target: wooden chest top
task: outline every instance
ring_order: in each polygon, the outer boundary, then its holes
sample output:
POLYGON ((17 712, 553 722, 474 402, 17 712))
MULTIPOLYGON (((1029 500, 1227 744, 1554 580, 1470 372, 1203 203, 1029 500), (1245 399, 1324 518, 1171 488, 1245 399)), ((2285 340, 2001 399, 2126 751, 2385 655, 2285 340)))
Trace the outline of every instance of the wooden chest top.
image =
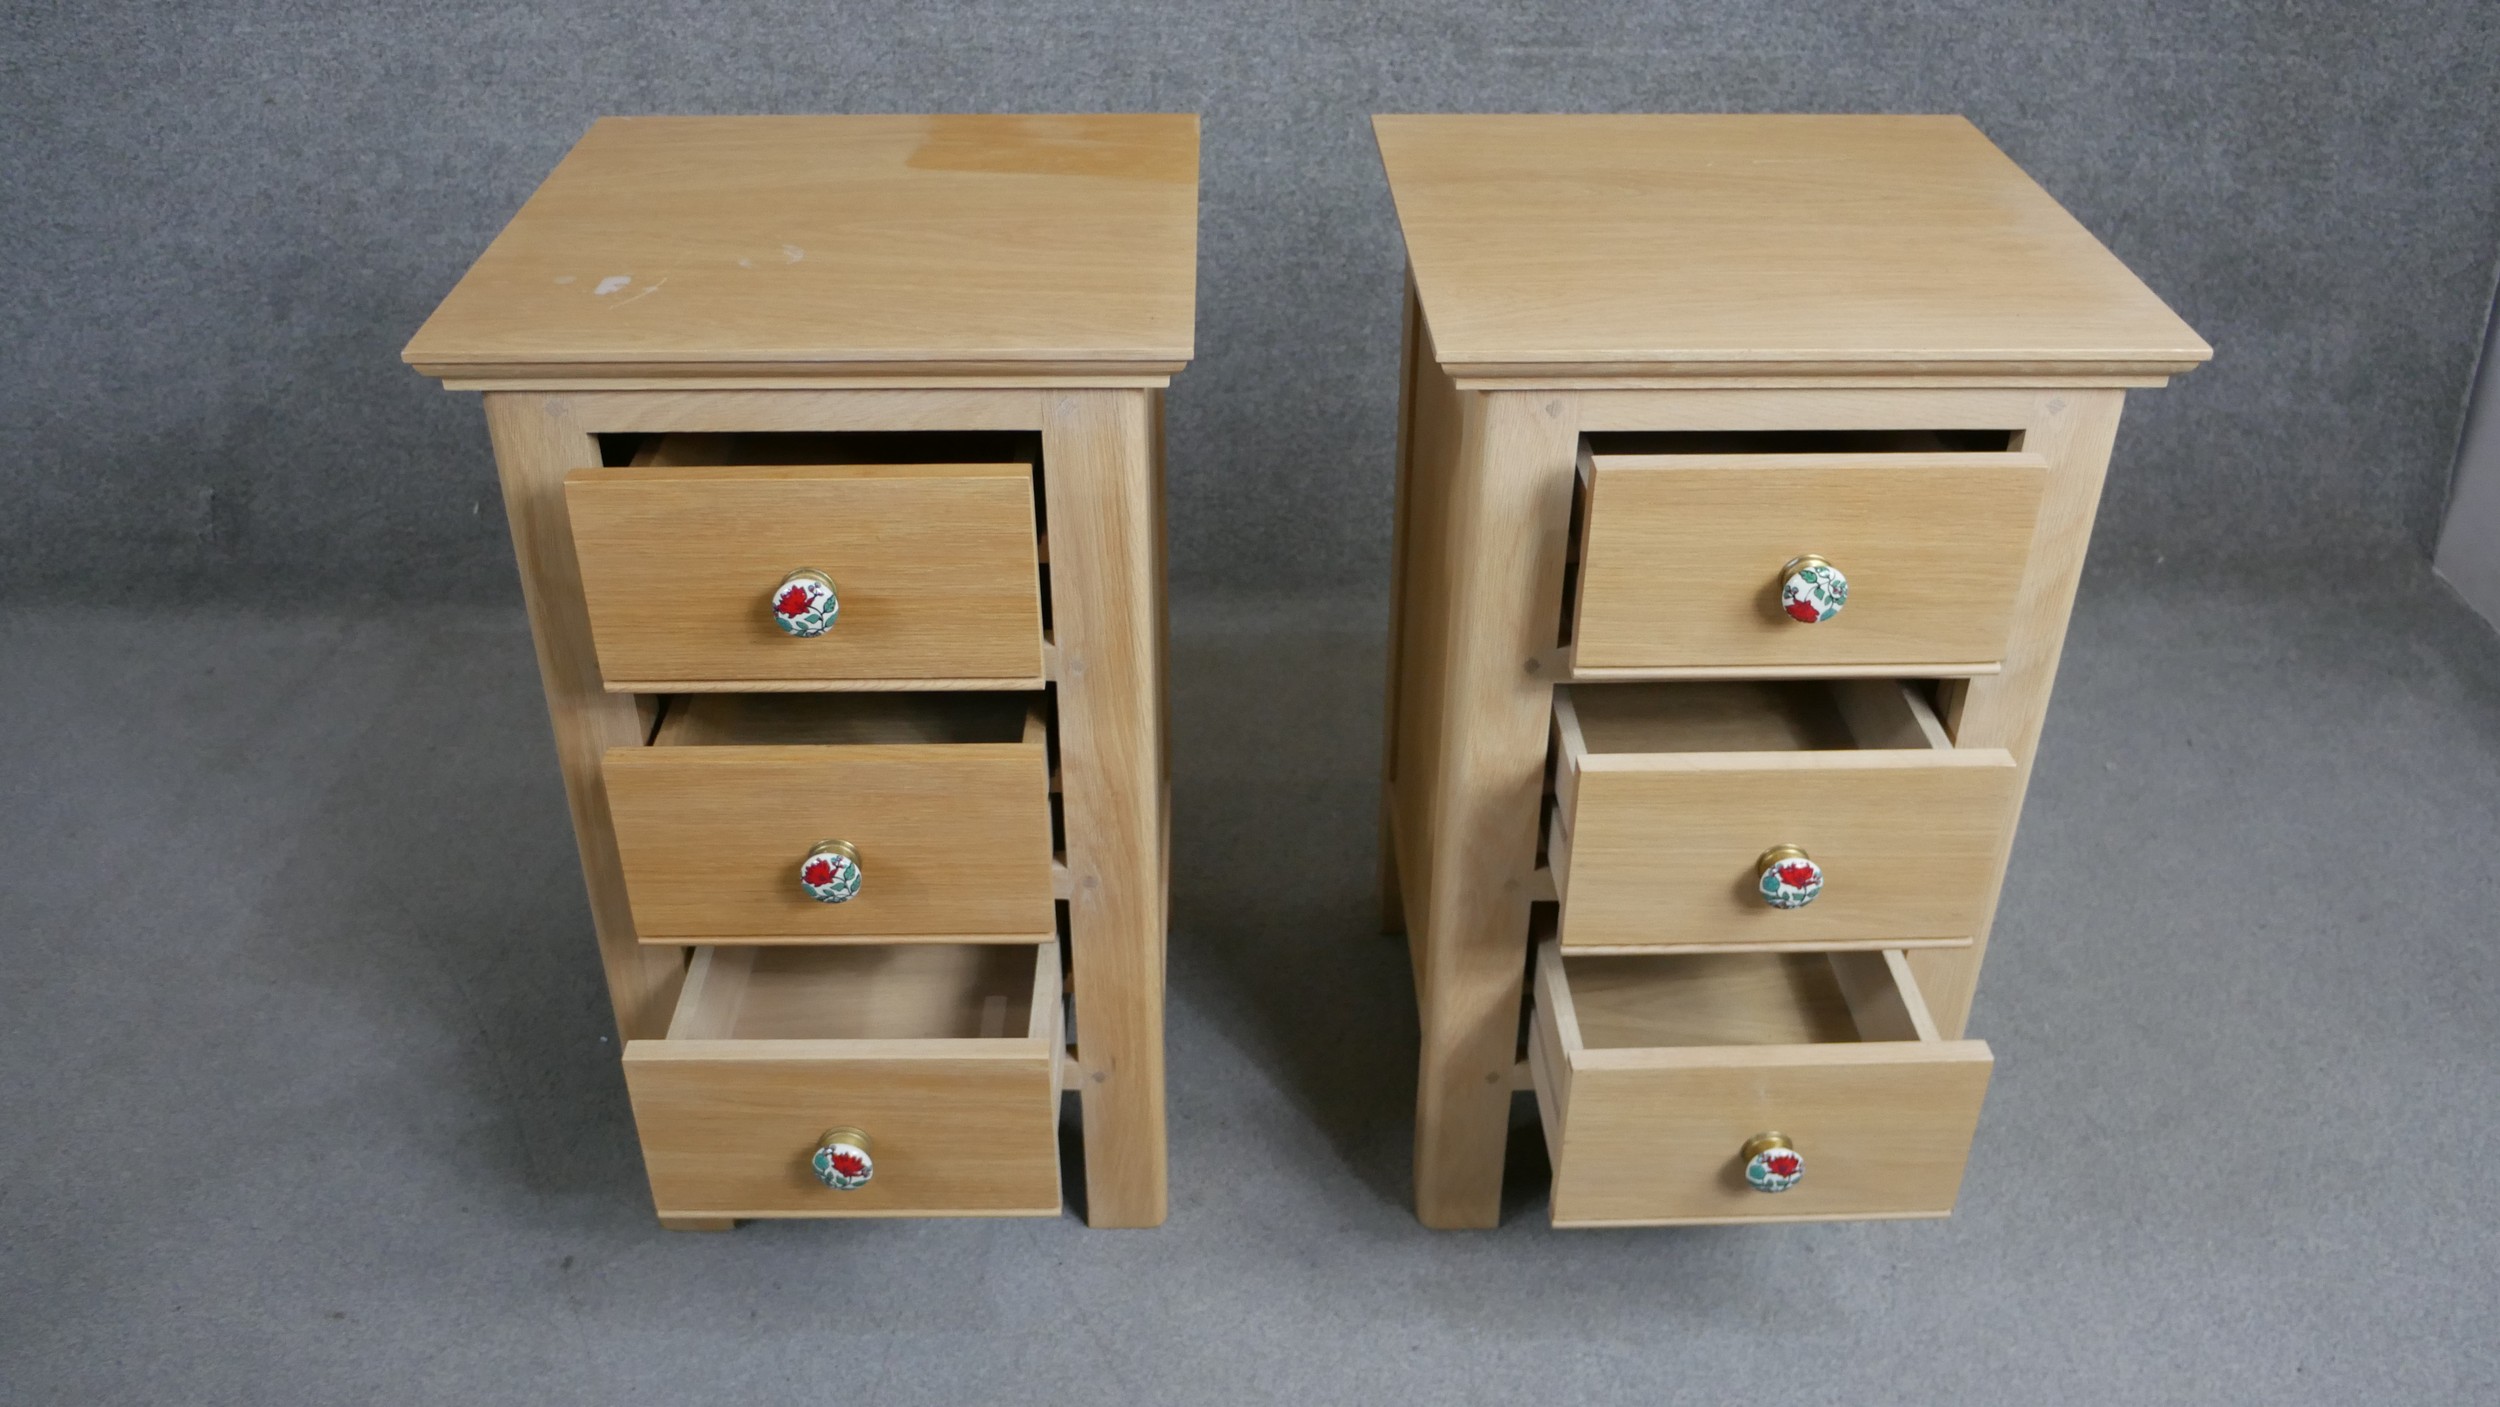
POLYGON ((1375 117, 1375 126, 1421 302, 1443 365, 1454 373, 1487 376, 2170 375, 2210 358, 2210 348, 2085 229, 1966 120, 1956 116, 1485 115, 1375 117))
POLYGON ((1166 376, 1192 357, 1197 197, 1197 118, 1186 115, 1047 116, 610 117, 594 124, 423 325, 402 355, 423 373, 444 377, 835 375, 863 372, 1166 376))

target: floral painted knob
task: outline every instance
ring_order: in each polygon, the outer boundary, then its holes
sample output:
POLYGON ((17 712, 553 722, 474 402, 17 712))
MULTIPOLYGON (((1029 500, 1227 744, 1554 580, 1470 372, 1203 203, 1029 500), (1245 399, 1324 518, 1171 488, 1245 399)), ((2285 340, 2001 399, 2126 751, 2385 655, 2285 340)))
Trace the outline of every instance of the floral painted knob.
POLYGON ((1783 569, 1780 596, 1782 610, 1790 618, 1801 623, 1814 624, 1829 620, 1842 611, 1848 601, 1849 585, 1846 575, 1820 556, 1804 555, 1790 560, 1783 569))
POLYGON ((1824 883, 1824 870, 1804 850, 1792 845, 1782 845, 1765 852, 1759 861, 1759 891, 1764 901, 1773 908, 1786 910, 1801 908, 1816 899, 1824 883))
POLYGON ((875 1175, 868 1134, 856 1127, 842 1126, 825 1131, 809 1159, 810 1170, 825 1186, 842 1191, 855 1190, 866 1185, 875 1175))
POLYGON ((802 862, 799 879, 804 892, 811 898, 823 903, 836 904, 848 901, 859 893, 864 878, 856 848, 844 840, 825 840, 813 847, 802 862))
POLYGON ((793 637, 810 638, 823 635, 833 627, 839 614, 839 604, 833 581, 824 573, 810 569, 803 569, 790 574, 771 594, 772 619, 780 629, 793 637))
POLYGON ((1755 1191, 1775 1194, 1790 1190, 1802 1179, 1804 1172, 1802 1158, 1785 1134, 1766 1132, 1751 1138, 1743 1147, 1740 1154, 1744 1159, 1744 1175, 1749 1186, 1755 1191))

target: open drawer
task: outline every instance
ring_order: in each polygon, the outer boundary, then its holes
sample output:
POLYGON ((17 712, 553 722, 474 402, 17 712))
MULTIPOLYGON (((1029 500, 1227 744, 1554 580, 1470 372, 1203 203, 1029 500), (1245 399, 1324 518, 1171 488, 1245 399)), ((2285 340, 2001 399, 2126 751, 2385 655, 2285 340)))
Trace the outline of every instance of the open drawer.
POLYGON ((1537 952, 1530 1061, 1553 1170, 1551 1217, 1557 1227, 1942 1216, 1953 1208, 1993 1061, 1984 1042, 1940 1040, 1901 951, 1567 957, 1550 941, 1537 952))
POLYGON ((662 1217, 945 1215, 1051 1215, 1060 1209, 1057 1124, 1062 1051, 1059 950, 1056 942, 1034 945, 697 949, 666 1038, 629 1042, 623 1062, 655 1202, 662 1217))
POLYGON ((602 675, 610 689, 641 692, 976 680, 990 687, 1038 686, 1043 674, 1040 558, 1033 451, 1024 436, 667 435, 646 442, 632 464, 573 472, 564 487, 582 586, 602 675), (989 462, 936 462, 933 455, 987 455, 989 462))
POLYGON ((1048 748, 1040 695, 971 693, 684 695, 669 700, 651 746, 611 748, 603 761, 609 808, 635 928, 644 942, 1035 942, 1055 934, 1048 748))
POLYGON ((2014 449, 2004 431, 1829 431, 1609 436, 1583 449, 1580 465, 1580 553, 1571 622, 1573 669, 1737 668, 1800 672, 1836 666, 1892 666, 1904 673, 1971 673, 2001 660, 2047 474, 2043 457, 2014 449), (1801 565, 1818 564, 1822 571, 1785 590, 1801 565))
POLYGON ((1722 681, 1569 686, 1554 694, 1555 807, 1547 838, 1548 859, 1561 907, 1559 938, 1565 948, 1685 948, 1739 945, 1789 949, 1952 945, 1969 943, 1987 912, 2001 846, 2019 808, 2019 769, 2004 749, 1955 748, 1919 688, 1894 679, 1827 681, 1722 681))

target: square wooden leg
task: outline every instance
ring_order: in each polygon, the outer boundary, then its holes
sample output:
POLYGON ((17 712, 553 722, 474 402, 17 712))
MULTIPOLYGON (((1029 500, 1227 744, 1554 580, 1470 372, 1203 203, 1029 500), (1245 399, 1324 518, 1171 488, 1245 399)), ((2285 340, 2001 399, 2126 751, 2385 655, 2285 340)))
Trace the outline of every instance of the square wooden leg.
POLYGON ((607 806, 601 760, 606 748, 640 743, 644 731, 633 696, 608 692, 601 682, 563 490, 567 472, 600 464, 597 442, 573 417, 570 398, 525 392, 496 392, 483 397, 560 764, 588 892, 590 910, 620 1038, 627 1041, 664 1035, 685 970, 685 949, 640 944, 633 924, 607 806))
MULTIPOLYGON (((1427 631, 1440 668, 1438 747, 1422 768, 1400 767, 1401 823, 1430 815, 1422 913, 1407 915, 1417 939, 1422 1039, 1415 1158, 1417 1210, 1425 1224, 1448 1229, 1498 1224, 1553 687, 1542 670, 1558 627, 1577 430, 1573 401, 1537 393, 1454 393, 1437 377, 1418 413, 1456 422, 1429 442, 1446 447, 1447 459, 1413 465, 1418 491, 1440 497, 1432 511, 1446 515, 1446 558, 1467 570, 1437 573, 1430 592, 1421 591, 1422 569, 1410 582, 1408 631, 1427 631)), ((1417 424, 1419 457, 1428 439, 1417 424)))
POLYGON ((1090 1224, 1099 1227, 1159 1226, 1167 1211, 1163 1014, 1165 978, 1164 717, 1160 500, 1150 397, 1139 390, 1073 390, 1048 393, 1044 416, 1044 474, 1051 539, 1062 793, 1066 816, 1072 970, 1090 1224))

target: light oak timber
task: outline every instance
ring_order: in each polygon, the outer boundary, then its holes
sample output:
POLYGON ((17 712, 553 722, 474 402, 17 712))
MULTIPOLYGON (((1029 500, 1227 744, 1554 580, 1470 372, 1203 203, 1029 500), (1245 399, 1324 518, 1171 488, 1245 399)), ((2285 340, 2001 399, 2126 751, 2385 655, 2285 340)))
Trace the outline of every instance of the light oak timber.
MULTIPOLYGON (((1431 552, 1413 552, 1402 574, 1400 692, 1395 825, 1419 1003, 1428 1032, 1444 1007, 1433 984, 1457 964, 1417 913, 1435 860, 1449 851, 1415 837, 1459 818, 1471 818, 1484 834, 1505 817, 1531 839, 1477 853, 1522 855, 1515 882, 1522 895, 1535 896, 1545 875, 1532 865, 1537 807, 1527 787, 1492 812, 1454 805, 1438 760, 1459 747, 1437 745, 1444 726, 1466 729, 1465 716, 1437 706, 1457 686, 1446 640, 1446 612, 1435 600, 1459 574, 1490 591, 1506 564, 1458 541, 1449 526, 1455 438, 1464 433, 1466 415, 1496 397, 1463 395, 1430 361, 1430 325, 1420 318, 1414 330, 1426 358, 1416 377, 1414 453, 1402 514, 1410 540, 1452 544, 1431 552)), ((1618 429, 1798 429, 2004 426, 2019 433, 2025 451, 2049 460, 2038 535, 2064 504, 2057 491, 2063 441, 2049 432, 2079 397, 2063 390, 1913 389, 1845 394, 1746 390, 1502 397, 1514 401, 1538 399, 1618 429)), ((1418 1213, 1431 1225, 1490 1225, 1497 1215, 1504 1113, 1480 1104, 1473 1143, 1449 1136, 1456 1126, 1418 1117, 1418 1213), (1475 1219, 1457 1220, 1424 1195, 1428 1184, 1453 1185, 1463 1177, 1476 1193, 1475 1219)), ((1517 598, 1551 603, 1521 612, 1528 632, 1561 619, 1560 573, 1576 447, 1567 443, 1546 465, 1562 494, 1551 531, 1554 568, 1551 583, 1513 582, 1517 598)), ((1967 939, 1912 940, 1962 945, 1940 953, 1922 948, 1912 956, 1923 971, 1940 956, 1939 1026, 1958 1037, 1968 1000, 1955 1001, 1976 963, 1957 962, 1985 942, 1985 922, 1967 939)), ((1491 1062, 1498 1019, 1480 1006, 1476 1013, 1487 1055, 1462 1065, 1427 1043, 1419 1084, 1419 1110, 1470 1083, 1457 1072, 1491 1062)), ((1479 689, 1501 690, 1527 679, 1549 700, 1558 657, 1550 643, 1505 668, 1490 651, 1480 654, 1479 689)), ((1476 959, 1480 971, 1511 970, 1527 929, 1524 899, 1483 926, 1515 936, 1476 959)), ((1528 776, 1543 766, 1545 748, 1513 742, 1506 755, 1528 776)), ((1480 753, 1496 750, 1478 735, 1466 743, 1480 753)), ((1490 1088, 1489 1071, 1474 1071, 1471 1081, 1490 1088)), ((1979 747, 1980 735, 1956 730, 1956 737, 1979 747)), ((2018 606, 2015 630, 2028 622, 2018 606)))
POLYGON ((1922 699, 1893 681, 1747 682, 1606 686, 1557 697, 1556 825, 1565 849, 1548 846, 1562 907, 1560 937, 1564 949, 1653 943, 1899 946, 1902 940, 1967 942, 1984 920, 2000 838, 2010 829, 2018 797, 2015 761, 2002 749, 1952 747, 1922 699), (1828 874, 1822 893, 1802 909, 1774 910, 1758 897, 1759 856, 1782 844, 1802 847, 1828 874))
POLYGON ((1396 784, 1399 753, 1400 699, 1409 543, 1409 507, 1416 488, 1409 467, 1415 451, 1415 420, 1418 386, 1419 311, 1410 271, 1403 294, 1400 381, 1400 417, 1396 433, 1394 510, 1382 758, 1382 802, 1378 835, 1379 928, 1385 934, 1406 934, 1407 925, 1396 819, 1396 784))
POLYGON ((2026 431, 2025 451, 2044 452, 2027 434, 2043 420, 2044 404, 2061 394, 2031 385, 2003 388, 1923 388, 1886 380, 1852 389, 1835 389, 1828 381, 1787 389, 1687 388, 1661 391, 1602 387, 1606 394, 1584 396, 1585 433, 1823 430, 1900 431, 1946 428, 2026 431))
POLYGON ((854 389, 839 382, 827 390, 734 390, 566 391, 562 396, 575 415, 609 433, 690 434, 784 433, 852 433, 1032 431, 1040 428, 1042 391, 1012 385, 940 389, 854 389))
POLYGON ((1898 951, 1567 960, 1549 943, 1538 953, 1531 1062, 1555 1172, 1550 1217, 1557 1227, 1691 1224, 1942 1216, 1952 1209, 1993 1062, 1985 1043, 1939 1039, 1903 955, 1898 951), (1773 1131, 1788 1135, 1806 1161, 1806 1178, 1784 1194, 1765 1195, 1744 1184, 1740 1149, 1754 1134, 1773 1131))
POLYGON ((1159 371, 1112 375, 1028 375, 1008 366, 962 369, 959 374, 945 374, 947 368, 927 368, 928 375, 862 365, 840 375, 773 375, 763 371, 727 376, 704 375, 700 368, 683 368, 680 374, 614 375, 599 367, 506 368, 509 374, 491 377, 452 376, 442 380, 443 389, 458 391, 531 390, 556 392, 603 391, 852 391, 950 389, 1122 388, 1157 389, 1168 387, 1170 375, 1184 369, 1177 365, 1159 371))
POLYGON ((1387 672, 1394 709, 1385 723, 1388 824, 1398 892, 1395 908, 1407 941, 1419 1006, 1429 998, 1423 957, 1428 938, 1418 917, 1432 882, 1433 800, 1437 780, 1443 675, 1440 645, 1447 627, 1447 571, 1439 552, 1410 550, 1413 543, 1437 545, 1447 532, 1451 467, 1458 448, 1456 394, 1430 362, 1429 331, 1413 307, 1411 282, 1406 334, 1414 343, 1404 351, 1406 386, 1401 403, 1396 534, 1399 577, 1392 594, 1399 610, 1387 672))
MULTIPOLYGON (((1135 897, 1114 903, 1110 887, 1082 892, 1073 871, 1068 876, 1079 1027, 1085 1032, 1083 1073, 1068 1076, 1080 1095, 1087 1131, 1088 1223, 1103 1227, 1159 1225, 1165 1211, 1165 1179, 1162 1021, 1163 937, 1168 921, 1168 786, 1159 779, 1148 793, 1152 828, 1145 864, 1127 869, 1129 889, 1144 881, 1148 923, 1137 923, 1135 897)), ((1134 531, 1138 522, 1118 515, 1130 505, 1116 500, 1094 532, 1069 532, 1080 482, 1139 475, 1134 465, 1115 471, 1086 439, 1062 439, 1087 409, 1117 419, 1125 408, 1144 420, 1145 392, 1089 391, 1054 420, 1035 393, 1011 390, 988 399, 934 391, 831 393, 773 391, 700 395, 620 393, 563 397, 596 413, 606 432, 877 431, 933 429, 1042 430, 1055 559, 1064 567, 1054 582, 1054 641, 1064 662, 1077 615, 1091 615, 1070 589, 1082 552, 1120 550, 1112 534, 1134 531)), ((1089 700, 1135 684, 1139 669, 1113 661, 1082 674, 1058 664, 1061 768, 1100 744, 1095 729, 1077 727, 1074 714, 1089 700)), ((1153 647, 1151 710, 1115 710, 1100 728, 1117 730, 1123 717, 1150 719, 1155 732, 1148 751, 1164 771, 1161 633, 1137 634, 1137 621, 1114 616, 1112 642, 1144 640, 1153 647)), ((1125 816, 1139 809, 1114 787, 1098 803, 1106 816, 1125 816)), ((1159 545, 1150 551, 1153 621, 1161 622, 1159 545)), ((1082 808, 1071 798, 1070 830, 1085 827, 1082 808)), ((1097 847, 1108 862, 1122 859, 1122 844, 1097 847)), ((1127 493, 1118 483, 1097 490, 1119 501, 1127 493)), ((1021 681, 963 681, 968 688, 1021 681)), ((1114 435, 1114 452, 1133 448, 1114 435)), ((1121 872, 1110 862, 1097 876, 1121 872)))
POLYGON ((1084 1071, 1088 1222, 1097 1226, 1159 1226, 1167 1211, 1163 1019, 1168 856, 1163 619, 1157 451, 1150 442, 1155 411, 1144 393, 1071 389, 1046 396, 1043 429, 1046 509, 1056 561, 1083 563, 1083 570, 1053 573, 1053 623, 1060 664, 1058 715, 1076 1022, 1084 1071))
POLYGON ((1042 688, 1057 676, 1048 667, 1050 656, 1046 645, 1043 652, 1045 671, 1038 675, 988 678, 922 678, 902 679, 846 678, 836 680, 776 679, 611 680, 606 685, 612 693, 638 695, 864 692, 874 693, 1035 691, 1042 688))
POLYGON ((500 392, 485 397, 485 408, 564 783, 610 998, 621 1038, 630 1041, 664 1031, 684 971, 684 950, 641 945, 633 923, 609 812, 601 760, 607 748, 640 746, 647 732, 633 699, 602 687, 583 597, 563 489, 566 474, 599 464, 598 444, 564 399, 500 392))
MULTIPOLYGON (((1948 724, 1957 748, 2001 748, 2015 759, 2018 798, 2028 784, 2123 405, 2122 391, 2045 394, 2026 433, 2026 444, 2051 464, 2025 577, 2019 590, 2004 671, 1990 678, 1965 681, 1954 689, 1948 724)), ((1985 915, 1970 948, 1951 954, 1921 952, 1910 960, 1942 1030, 1951 1037, 1964 1033, 2016 829, 2010 823, 2000 837, 1985 915)))
POLYGON ((2039 456, 2021 453, 1587 453, 1580 464, 1584 510, 1572 646, 1574 670, 1693 666, 1889 666, 1898 671, 2000 657, 2047 466, 2039 456), (1808 552, 1823 557, 1849 577, 1849 606, 1830 620, 1806 626, 1782 614, 1778 593, 1785 563, 1808 552))
POLYGON ((566 484, 591 620, 603 668, 611 681, 731 681, 769 679, 808 683, 925 678, 1039 678, 1041 622, 1032 467, 1028 465, 742 465, 633 466, 577 471, 566 484), (835 584, 840 615, 825 635, 801 640, 779 629, 769 608, 775 586, 799 567, 823 571, 835 584))
MULTIPOLYGON (((515 219, 402 355, 449 385, 486 390, 609 982, 628 1038, 658 1038, 686 969, 676 944, 636 942, 598 760, 648 741, 660 720, 653 695, 762 693, 917 694, 1052 690, 1072 843, 1061 861, 1040 846, 1041 926, 1025 933, 916 933, 918 952, 973 938, 991 949, 1049 939, 1051 901, 1064 893, 1075 934, 1069 979, 1087 1013, 1087 1061, 1052 1040, 1045 1088, 1081 1094, 1094 1224, 1152 1225, 1164 1215, 1162 945, 1169 912, 1168 754, 1164 742, 1161 388, 1193 355, 1196 119, 1184 116, 872 117, 603 121, 515 219), (564 472, 601 470, 600 437, 917 432, 1026 432, 1048 447, 1045 492, 1069 528, 1018 546, 1048 578, 1066 641, 1021 639, 1013 673, 854 673, 844 678, 597 672, 560 482, 564 472), (562 263, 629 259, 589 280, 562 263)), ((664 1225, 712 1230, 770 1206, 675 1207, 662 1200, 664 1225)), ((782 944, 768 953, 865 952, 864 935, 834 935, 832 948, 782 944)), ((996 1211, 930 1202, 894 1214, 996 1211)))
MULTIPOLYGON (((1914 680, 1937 701, 1889 723, 1897 778, 1931 778, 1979 759, 2003 798, 1993 827, 1986 797, 1951 806, 1956 854, 1979 859, 1951 906, 1959 938, 1877 933, 1763 942, 1732 957, 1874 961, 1924 989, 1917 1046, 1961 1037, 2124 389, 2158 384, 2210 357, 2209 347, 1960 118, 1488 117, 1376 119, 1410 267, 1403 380, 1386 855, 1403 902, 1426 1039, 1420 1068, 1417 1211, 1429 1225, 1489 1225, 1497 1209, 1503 1147, 1491 1105, 1444 1099, 1470 1082, 1495 1085, 1496 969, 1518 970, 1532 941, 1527 903, 1551 893, 1566 908, 1590 870, 1562 768, 1550 818, 1535 786, 1483 786, 1480 776, 1537 777, 1560 730, 1530 738, 1507 707, 1519 694, 1699 681, 1914 680), (1504 507, 1524 519, 1544 475, 1569 485, 1571 456, 1541 444, 1510 465, 1479 462, 1493 404, 1544 403, 1578 435, 1769 431, 1999 431, 2033 484, 2027 524, 1996 511, 1982 599, 1989 640, 1794 659, 1584 652, 1553 580, 1490 553, 1459 505, 1482 501, 1484 479, 1519 485, 1504 507), (1454 620, 1483 618, 1492 641, 1453 645, 1454 620), (1505 638, 1515 614, 1545 636, 1522 654, 1505 638), (1479 900, 1462 916, 1438 908, 1454 890, 1479 900), (1467 1189, 1469 1217, 1450 1216, 1453 1188, 1467 1189), (1506 592, 1508 603, 1476 614, 1475 597, 1506 592), (1435 1115, 1454 1106, 1475 1112, 1473 1126, 1435 1115), (1480 1031, 1479 1047, 1434 1032, 1480 1031)), ((1952 1188, 1934 1179, 1917 1198, 1804 1211, 1674 1209, 1676 1222, 1941 1214, 1952 1188)), ((1527 1051, 1550 1144, 1563 1148, 1562 1103, 1576 1080, 1541 1016, 1527 1051)), ((1656 932, 1574 953, 1713 957, 1725 951, 1656 932)), ((1657 1208, 1566 1207, 1558 1184, 1556 1211, 1573 1225, 1650 1224, 1657 1208)), ((1968 1128, 1926 1144, 1927 1177, 1949 1160, 1956 1178, 1968 1128)), ((1829 757, 1791 754, 1761 775, 1820 774, 1829 757)), ((1910 518, 1965 515, 1970 495, 1946 493, 1910 518)), ((1767 602, 1778 561, 1746 573, 1767 602)), ((1709 777, 1716 763, 1629 769, 1709 777)), ((1955 436, 1949 452, 2001 454, 1955 436)))
POLYGON ((1421 947, 1423 1064, 1417 1100, 1417 1204, 1425 1225, 1486 1228, 1497 1223, 1522 977, 1521 938, 1528 918, 1552 681, 1531 671, 1559 619, 1578 428, 1570 397, 1481 393, 1456 397, 1456 444, 1444 470, 1435 553, 1422 554, 1407 589, 1433 602, 1429 613, 1409 606, 1410 652, 1438 662, 1407 677, 1440 678, 1438 692, 1416 691, 1430 715, 1416 731, 1431 750, 1422 766, 1401 766, 1401 832, 1425 836, 1423 903, 1408 905, 1409 930, 1421 947))
POLYGON ((1056 1215, 1060 1208, 1056 1107, 1060 1001, 1056 941, 1028 948, 700 948, 666 1038, 629 1042, 623 1059, 655 1202, 667 1218, 1056 1215), (868 1185, 848 1192, 827 1188, 807 1168, 822 1132, 845 1124, 868 1132, 877 1166, 868 1185))
POLYGON ((1563 390, 1567 391, 1833 389, 1893 390, 1915 388, 1956 389, 2004 388, 2034 390, 2046 387, 2115 388, 2161 387, 2168 384, 2170 373, 2128 376, 2031 374, 2007 375, 1934 374, 1875 377, 1833 375, 1780 377, 1713 375, 1627 377, 1616 380, 1594 370, 1578 376, 1461 376, 1454 381, 1463 390, 1563 390))
POLYGON ((1963 118, 1951 116, 1691 115, 1383 115, 1373 120, 1408 253, 1445 370, 1455 375, 1549 374, 1552 367, 1617 375, 1958 373, 2171 374, 2208 360, 2211 349, 2051 198, 1963 118))
POLYGON ((1033 374, 1167 375, 1193 356, 1198 120, 1188 115, 881 116, 603 119, 593 125, 418 332, 403 355, 427 375, 489 379, 563 368, 763 375, 967 366, 1033 374))
POLYGON ((694 695, 672 704, 651 745, 611 749, 605 758, 612 819, 636 924, 647 942, 1030 941, 1053 930, 1046 728, 1035 696, 964 694, 908 695, 694 695), (810 848, 828 838, 854 844, 865 877, 858 896, 839 905, 816 902, 798 886, 797 870, 810 848))
MULTIPOLYGON (((1636 668, 1593 668, 1574 665, 1572 651, 1567 647, 1550 653, 1548 669, 1563 683, 1629 683, 1685 680, 1898 678, 1907 667, 1898 663, 1805 665, 1679 666, 1636 668)), ((1999 673, 2002 665, 1993 661, 1982 663, 1932 663, 1915 666, 1918 676, 1928 678, 1965 678, 1999 673)))

